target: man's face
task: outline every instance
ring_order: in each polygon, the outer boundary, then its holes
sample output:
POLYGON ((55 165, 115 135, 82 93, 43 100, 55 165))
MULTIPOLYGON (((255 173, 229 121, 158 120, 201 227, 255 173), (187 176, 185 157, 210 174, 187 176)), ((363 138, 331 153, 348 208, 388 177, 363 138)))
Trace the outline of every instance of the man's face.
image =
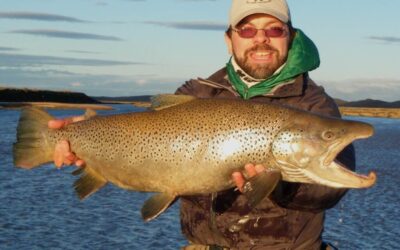
POLYGON ((278 19, 272 16, 264 14, 253 14, 242 20, 235 29, 240 29, 248 27, 253 27, 257 29, 283 28, 285 31, 283 36, 279 37, 267 37, 263 31, 259 30, 253 38, 241 38, 237 32, 233 30, 231 37, 225 34, 225 38, 229 52, 235 59, 239 66, 249 75, 257 79, 265 79, 272 75, 280 66, 284 64, 287 58, 290 36, 288 27, 278 19))

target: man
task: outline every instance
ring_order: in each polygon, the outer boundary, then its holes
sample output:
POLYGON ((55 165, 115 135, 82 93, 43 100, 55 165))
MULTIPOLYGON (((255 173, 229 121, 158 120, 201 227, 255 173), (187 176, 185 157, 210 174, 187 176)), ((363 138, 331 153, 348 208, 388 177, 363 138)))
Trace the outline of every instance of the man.
MULTIPOLYGON (((207 79, 190 80, 176 91, 176 94, 193 95, 202 98, 242 98, 251 101, 279 103, 326 115, 341 116, 333 100, 309 78, 308 72, 319 66, 319 57, 317 49, 311 40, 300 30, 292 27, 288 5, 285 0, 233 0, 229 18, 229 27, 225 35, 228 51, 232 56, 225 68, 218 71, 207 79)), ((246 180, 242 173, 236 172, 231 176, 239 189, 225 191, 218 194, 187 197, 181 198, 181 220, 182 230, 191 244, 187 249, 221 249, 225 248, 240 249, 326 249, 320 238, 323 230, 324 210, 334 206, 345 193, 344 189, 335 189, 316 185, 281 182, 270 197, 266 198, 253 209, 249 208, 245 196, 240 193, 246 180)), ((76 163, 83 166, 83 161, 76 158, 70 151, 68 142, 63 142, 58 145, 55 161, 57 165, 76 163)), ((354 170, 354 152, 350 146, 340 156, 338 160, 354 170)), ((249 163, 245 166, 248 176, 253 176, 264 170, 264 166, 249 163)), ((48 125, 55 128, 64 126, 69 121, 53 121, 48 125)))

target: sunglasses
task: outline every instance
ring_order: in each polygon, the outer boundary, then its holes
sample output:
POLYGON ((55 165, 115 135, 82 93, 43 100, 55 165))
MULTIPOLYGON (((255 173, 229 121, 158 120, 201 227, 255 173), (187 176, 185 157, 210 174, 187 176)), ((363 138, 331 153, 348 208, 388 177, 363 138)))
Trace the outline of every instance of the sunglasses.
POLYGON ((275 27, 267 29, 257 29, 253 27, 243 27, 245 28, 237 29, 233 29, 233 31, 237 32, 240 37, 245 38, 251 38, 255 37, 258 31, 261 30, 263 31, 265 36, 271 38, 275 38, 282 37, 286 34, 286 30, 283 28, 279 27, 275 27))

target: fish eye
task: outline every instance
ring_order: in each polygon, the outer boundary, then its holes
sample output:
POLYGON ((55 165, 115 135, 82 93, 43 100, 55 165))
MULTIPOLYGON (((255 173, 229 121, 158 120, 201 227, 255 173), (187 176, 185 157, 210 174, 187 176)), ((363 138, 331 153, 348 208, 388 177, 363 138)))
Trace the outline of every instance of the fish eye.
POLYGON ((322 134, 322 138, 327 141, 330 141, 334 139, 335 137, 335 133, 331 131, 327 130, 329 131, 324 131, 322 134))

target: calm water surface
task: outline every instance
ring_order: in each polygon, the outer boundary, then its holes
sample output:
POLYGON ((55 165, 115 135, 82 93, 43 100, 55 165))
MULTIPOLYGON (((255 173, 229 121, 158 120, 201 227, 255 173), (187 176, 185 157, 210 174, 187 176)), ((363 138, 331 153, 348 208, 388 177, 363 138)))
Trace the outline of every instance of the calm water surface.
MULTIPOLYGON (((70 174, 75 168, 69 167, 58 170, 49 165, 30 171, 14 168, 12 162, 12 144, 15 140, 15 133, 19 112, 15 110, 0 110, 0 249, 177 249, 187 243, 180 231, 179 216, 179 203, 175 204, 158 218, 146 224, 141 220, 140 209, 148 194, 127 191, 108 185, 83 202, 77 198, 72 187, 75 177, 70 174)), ((329 241, 341 249, 396 249, 400 238, 400 195, 398 187, 400 178, 400 156, 400 120, 350 117, 349 118, 365 121, 374 125, 376 132, 374 137, 356 142, 358 172, 365 173, 374 169, 378 175, 378 183, 372 188, 364 190, 350 190, 336 207, 327 212, 326 225, 324 239, 329 241)), ((141 110, 128 105, 116 105, 117 112, 136 111, 141 110)), ((79 111, 51 111, 58 116, 67 116, 79 113, 79 111)))

